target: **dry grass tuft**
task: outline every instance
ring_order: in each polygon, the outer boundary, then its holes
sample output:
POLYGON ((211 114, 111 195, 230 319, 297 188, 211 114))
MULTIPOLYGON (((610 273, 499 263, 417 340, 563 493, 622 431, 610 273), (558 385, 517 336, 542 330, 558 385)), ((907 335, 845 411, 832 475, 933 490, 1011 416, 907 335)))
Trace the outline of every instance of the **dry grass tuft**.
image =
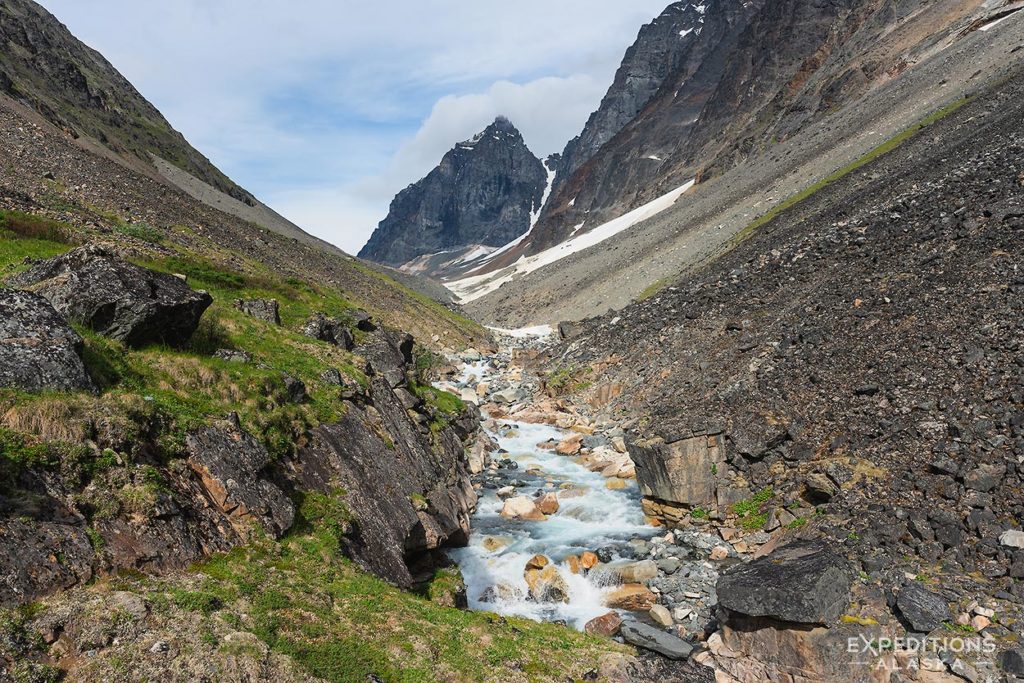
POLYGON ((89 411, 77 397, 61 397, 59 398, 44 398, 27 404, 13 406, 4 414, 2 419, 5 426, 17 432, 34 435, 45 441, 80 443, 90 438, 92 430, 92 422, 88 415, 89 411))

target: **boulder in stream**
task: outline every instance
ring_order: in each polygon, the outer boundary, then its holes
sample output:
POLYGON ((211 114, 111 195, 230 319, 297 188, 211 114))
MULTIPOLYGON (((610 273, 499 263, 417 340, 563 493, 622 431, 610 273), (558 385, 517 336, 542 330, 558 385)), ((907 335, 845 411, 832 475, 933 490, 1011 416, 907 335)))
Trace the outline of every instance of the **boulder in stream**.
POLYGON ((505 501, 501 512, 502 517, 513 519, 521 519, 529 521, 542 521, 546 519, 545 515, 538 510, 533 500, 524 496, 516 496, 505 501))
POLYGON ((623 620, 616 612, 612 611, 604 615, 592 619, 585 624, 584 629, 586 633, 610 638, 618 634, 623 620))
POLYGON ((528 564, 524 576, 528 587, 530 599, 536 602, 569 602, 569 587, 556 566, 552 564, 545 564, 541 569, 528 564))
POLYGON ((612 591, 605 597, 605 604, 609 607, 615 609, 622 609, 632 611, 648 611, 656 604, 657 596, 642 584, 626 584, 612 591))
POLYGON ((558 512, 560 506, 557 495, 553 491, 545 494, 536 500, 536 507, 543 515, 552 515, 558 512))

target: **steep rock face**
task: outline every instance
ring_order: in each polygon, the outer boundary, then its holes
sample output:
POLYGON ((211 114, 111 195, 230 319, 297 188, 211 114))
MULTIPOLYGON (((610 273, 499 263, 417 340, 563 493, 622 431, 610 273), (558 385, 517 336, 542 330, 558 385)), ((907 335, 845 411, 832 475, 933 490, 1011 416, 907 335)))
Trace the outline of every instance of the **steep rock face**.
MULTIPOLYGON (((538 224, 521 248, 501 261, 503 266, 525 253, 535 253, 564 241, 573 231, 587 231, 691 180, 716 176, 837 109, 854 103, 867 91, 886 82, 941 49, 982 12, 978 3, 934 2, 883 3, 876 0, 838 0, 834 2, 740 2, 736 0, 708 0, 699 28, 684 37, 664 61, 674 65, 629 121, 621 123, 614 114, 624 114, 629 108, 601 106, 580 138, 570 143, 553 192, 538 224), (600 125, 608 119, 616 125, 600 125)), ((671 6, 658 21, 644 29, 621 67, 628 72, 639 54, 660 49, 660 36, 653 28, 682 3, 671 6)), ((613 103, 632 94, 641 100, 644 90, 628 88, 629 81, 617 78, 605 101, 613 103)))
POLYGON ((628 52, 599 110, 592 115, 583 132, 566 147, 553 194, 547 203, 540 224, 531 237, 530 251, 538 251, 558 243, 580 224, 592 227, 633 207, 636 191, 660 179, 666 159, 686 142, 708 99, 713 95, 746 24, 760 7, 761 1, 711 0, 698 4, 680 2, 670 5, 655 21, 643 28, 628 52))
MULTIPOLYGON (((470 481, 464 444, 479 422, 473 410, 441 422, 435 408, 412 396, 409 379, 413 371, 413 338, 378 329, 369 332, 359 351, 371 362, 372 374, 369 390, 345 399, 339 420, 318 426, 307 435, 307 445, 281 460, 273 460, 263 445, 231 419, 192 430, 186 435, 182 457, 160 466, 140 465, 96 471, 84 490, 81 471, 72 466, 56 469, 44 463, 19 465, 0 458, 0 575, 3 579, 0 606, 13 606, 85 581, 98 574, 125 568, 156 572, 183 567, 212 553, 226 551, 266 533, 278 538, 293 526, 303 501, 319 497, 311 509, 327 509, 344 551, 367 569, 400 586, 410 587, 418 577, 410 567, 428 551, 466 542, 476 497, 470 481)), ((146 424, 124 437, 132 443, 115 443, 98 433, 93 448, 119 447, 149 454, 156 446, 145 442, 146 424)))
POLYGON ((353 528, 342 542, 346 552, 369 570, 400 586, 411 587, 415 578, 408 562, 430 550, 467 543, 470 526, 469 515, 476 505, 476 494, 471 483, 463 441, 475 428, 475 413, 466 414, 449 428, 434 432, 409 420, 409 409, 422 416, 425 406, 411 394, 409 378, 413 339, 376 329, 356 351, 367 357, 374 372, 369 391, 371 405, 364 407, 351 406, 340 422, 322 426, 313 431, 310 442, 288 466, 289 477, 298 489, 326 494, 339 490, 346 490, 345 505, 352 516, 353 528))
POLYGON ((472 245, 500 247, 527 232, 535 212, 540 211, 548 175, 543 163, 530 152, 518 130, 505 117, 500 117, 480 134, 456 146, 445 155, 437 168, 421 180, 399 193, 393 201, 388 214, 359 253, 359 257, 398 267, 419 256, 472 245))
POLYGON ((637 39, 627 51, 613 82, 597 110, 589 118, 581 134, 567 144, 559 166, 556 187, 590 159, 599 149, 636 117, 651 99, 680 68, 704 30, 705 5, 688 2, 677 2, 670 5, 655 20, 641 28, 637 39))

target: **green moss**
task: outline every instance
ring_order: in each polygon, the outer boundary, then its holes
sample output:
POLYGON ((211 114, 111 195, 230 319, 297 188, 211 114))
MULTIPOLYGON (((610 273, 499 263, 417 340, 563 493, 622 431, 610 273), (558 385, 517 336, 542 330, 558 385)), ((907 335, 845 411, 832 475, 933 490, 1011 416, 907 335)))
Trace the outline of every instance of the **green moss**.
POLYGON ((101 552, 106 546, 106 542, 102 535, 93 527, 86 527, 85 532, 94 551, 101 552))
POLYGON ((346 493, 345 489, 336 488, 328 494, 313 491, 299 492, 297 501, 298 517, 297 528, 310 531, 314 529, 325 532, 338 542, 351 531, 352 516, 344 500, 346 493))
POLYGON ((690 516, 695 519, 707 519, 709 515, 707 511, 700 507, 696 507, 690 511, 690 516))
POLYGON ((132 224, 117 223, 114 228, 119 232, 130 237, 143 241, 155 244, 161 243, 164 238, 164 234, 160 231, 144 223, 132 224))
POLYGON ((175 589, 171 591, 172 602, 178 607, 190 611, 197 612, 207 615, 212 613, 222 607, 222 603, 221 598, 208 592, 200 591, 192 591, 180 589, 175 589))
POLYGON ((739 525, 744 529, 755 530, 762 528, 767 521, 767 514, 762 511, 766 503, 774 497, 774 490, 769 486, 755 493, 751 498, 735 503, 732 507, 733 513, 737 516, 739 525))

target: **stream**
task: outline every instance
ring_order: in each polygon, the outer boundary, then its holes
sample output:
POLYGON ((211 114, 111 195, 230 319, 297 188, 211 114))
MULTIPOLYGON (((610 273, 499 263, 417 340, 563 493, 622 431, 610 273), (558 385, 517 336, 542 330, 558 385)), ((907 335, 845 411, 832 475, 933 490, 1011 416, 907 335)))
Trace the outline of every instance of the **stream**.
MULTIPOLYGON (((616 479, 617 490, 609 489, 609 478, 582 465, 577 459, 537 445, 557 443, 575 434, 551 425, 519 422, 514 419, 484 420, 485 431, 497 441, 498 449, 491 453, 492 464, 474 479, 481 484, 478 507, 473 518, 473 532, 468 546, 449 553, 464 575, 470 608, 544 621, 560 621, 581 630, 588 621, 609 612, 608 595, 622 583, 614 568, 636 557, 633 544, 666 532, 646 524, 635 479, 616 479), (514 488, 514 496, 535 499, 549 492, 557 495, 558 509, 543 520, 512 519, 501 515, 505 499, 513 495, 509 487, 514 488), (560 578, 551 579, 561 590, 552 597, 532 595, 524 570, 531 559, 539 555, 548 559, 560 578), (602 563, 588 571, 581 569, 576 559, 588 551, 595 553, 602 563)), ((475 385, 502 382, 489 362, 485 360, 465 364, 453 382, 466 399, 475 385)), ((520 403, 530 405, 526 395, 520 403)))

